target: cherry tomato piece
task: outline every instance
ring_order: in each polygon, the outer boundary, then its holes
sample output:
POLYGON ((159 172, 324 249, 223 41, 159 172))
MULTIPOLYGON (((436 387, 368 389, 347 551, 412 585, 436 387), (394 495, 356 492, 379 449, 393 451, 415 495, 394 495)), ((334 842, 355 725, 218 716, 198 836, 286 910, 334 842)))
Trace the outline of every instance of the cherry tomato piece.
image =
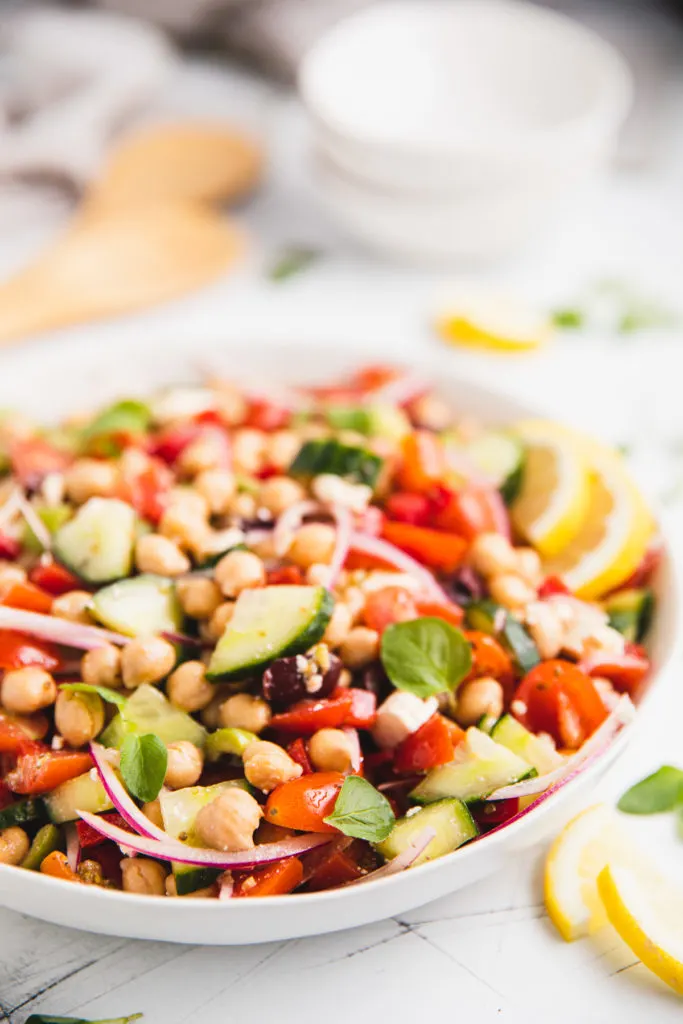
POLYGON ((498 532, 506 536, 510 535, 510 526, 508 513, 498 491, 492 488, 478 487, 469 487, 458 491, 453 491, 441 510, 434 515, 433 525, 441 529, 451 531, 471 542, 481 533, 498 532))
POLYGON ((418 617, 418 610, 412 594, 407 590, 401 587, 386 587, 367 595, 363 616, 364 621, 367 626, 381 634, 388 626, 398 622, 408 621, 418 617))
POLYGON ((61 665, 61 659, 53 645, 34 639, 13 631, 4 630, 0 632, 0 669, 8 670, 31 666, 37 666, 52 672, 61 665))
POLYGON ((574 664, 559 659, 543 662, 530 671, 516 690, 512 710, 522 723, 533 732, 549 732, 560 746, 570 749, 578 749, 583 743, 607 717, 607 712, 590 677, 574 664))
POLYGON ((499 681, 506 691, 514 684, 515 675, 512 660, 497 639, 489 634, 474 630, 465 630, 464 634, 472 648, 472 668, 467 678, 469 680, 485 676, 490 676, 499 681))
POLYGON ((92 760, 89 753, 64 751, 42 751, 33 753, 20 754, 15 768, 5 777, 5 782, 13 792, 30 795, 48 792, 62 783, 87 772, 92 766, 92 760))
POLYGON ((280 862, 238 879, 233 890, 233 897, 258 897, 283 895, 291 892, 299 886, 303 879, 303 865, 301 860, 296 856, 280 862))
POLYGON ((62 565, 54 560, 51 556, 47 555, 32 569, 29 575, 31 582, 53 596, 59 596, 72 590, 79 589, 82 585, 79 579, 62 565))
POLYGON ((339 830, 324 822, 324 818, 332 814, 339 793, 346 777, 340 772, 325 772, 306 775, 278 787, 269 795, 265 808, 265 818, 273 824, 306 832, 335 833, 339 830))
POLYGON ((446 602, 417 601, 417 610, 420 617, 433 617, 441 619, 456 627, 460 626, 464 617, 464 612, 457 604, 446 602))
POLYGON ((386 515, 392 520, 419 526, 430 526, 432 511, 432 504, 429 498, 425 494, 409 492, 396 492, 387 499, 385 506, 386 515))
POLYGON ((287 746, 287 752, 294 762, 301 766, 304 775, 313 773, 313 767, 309 757, 307 749, 303 738, 299 737, 287 746))
POLYGON ((404 774, 425 772, 436 766, 447 763, 453 759, 454 748, 450 731, 441 715, 435 713, 417 730, 405 739, 395 750, 394 767, 396 772, 404 774))

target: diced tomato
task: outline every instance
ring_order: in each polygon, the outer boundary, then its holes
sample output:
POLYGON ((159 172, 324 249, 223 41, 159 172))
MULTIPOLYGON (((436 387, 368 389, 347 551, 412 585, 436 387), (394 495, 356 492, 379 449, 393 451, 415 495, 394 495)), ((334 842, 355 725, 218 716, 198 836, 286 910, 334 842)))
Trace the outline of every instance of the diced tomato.
POLYGON ((450 732, 442 716, 435 712, 420 728, 405 739, 395 750, 394 765, 396 771, 401 774, 425 772, 438 765, 452 761, 454 750, 450 732))
POLYGON ((401 491, 390 495, 385 504, 386 515, 393 520, 418 526, 429 526, 432 514, 432 504, 429 498, 424 494, 401 491))
POLYGON ((512 661, 510 657, 496 638, 486 633, 474 630, 468 630, 463 633, 472 647, 472 668, 467 680, 486 676, 490 676, 499 681, 504 689, 508 689, 513 685, 515 677, 512 661))
POLYGON ((338 830, 324 822, 324 818, 332 814, 338 795, 346 776, 338 772, 325 772, 306 775, 278 787, 269 795, 265 808, 265 818, 272 823, 305 832, 315 832, 334 833, 338 830))
POLYGON ((304 740, 300 736, 287 746, 287 752, 294 762, 301 766, 304 775, 313 773, 313 769, 304 740))
POLYGON ((417 610, 420 617, 433 617, 442 619, 452 625, 457 627, 461 625, 465 614, 458 604, 447 602, 417 601, 417 610))
POLYGON ((202 424, 195 421, 190 421, 165 428, 148 439, 147 452, 170 466, 174 464, 186 447, 198 438, 202 431, 202 424))
POLYGON ((4 534, 0 533, 0 558, 6 560, 14 561, 18 558, 21 552, 21 545, 19 541, 4 534))
POLYGON ((149 459, 147 467, 140 473, 129 473, 121 483, 119 489, 119 497, 132 505, 141 517, 156 525, 159 521, 165 509, 167 495, 174 482, 173 474, 161 459, 149 459))
POLYGON ((89 753, 62 751, 44 751, 34 753, 20 754, 15 769, 5 777, 5 782, 13 792, 30 795, 48 792, 62 783, 85 773, 93 765, 89 753))
POLYGON ((572 593, 561 578, 556 576, 549 576, 543 581, 538 589, 538 596, 542 599, 558 595, 569 595, 572 593))
POLYGON ((46 856, 43 860, 40 866, 40 872, 51 877, 74 882, 78 882, 79 878, 69 865, 65 854, 60 851, 55 850, 46 856))
POLYGON ((49 473, 62 473, 72 460, 69 456, 55 448, 47 442, 39 438, 15 441, 10 447, 9 455, 14 475, 22 486, 29 489, 35 489, 49 473))
POLYGON ((42 559, 31 571, 29 575, 31 582, 53 596, 59 596, 72 590, 79 589, 82 585, 79 579, 63 566, 48 555, 42 559))
POLYGON ((615 688, 621 692, 633 694, 650 670, 651 664, 646 652, 638 644, 627 644, 624 653, 620 655, 605 655, 603 659, 591 658, 590 662, 579 666, 590 675, 604 677, 610 680, 615 688))
POLYGON ((445 451, 442 441, 430 431, 418 430, 407 435, 402 441, 402 457, 398 476, 402 488, 410 492, 427 493, 430 489, 441 482, 446 475, 448 468, 445 451))
POLYGON ((365 534, 376 537, 380 537, 382 533, 385 518, 384 514, 380 508, 374 505, 370 505, 361 513, 354 514, 355 529, 365 534))
POLYGON ((267 432, 278 430, 287 427, 290 423, 292 414, 290 409, 267 399, 253 399, 249 404, 245 420, 245 426, 267 432))
POLYGON ((360 728, 369 728, 374 722, 376 714, 376 699, 374 694, 367 691, 356 689, 340 689, 333 692, 330 698, 321 700, 305 700, 293 705, 288 711, 272 717, 270 725, 273 729, 302 736, 312 734, 322 728, 338 728, 345 726, 360 728))
MULTIPOLYGON (((82 820, 79 820, 75 823, 78 836, 79 844, 82 849, 88 848, 102 844, 106 842, 105 837, 95 829, 82 820)), ((108 812, 100 815, 101 818, 122 829, 131 832, 132 830, 126 821, 116 812, 108 812)))
POLYGON ((413 596, 409 591, 401 587, 386 587, 367 595, 363 616, 365 625, 381 634, 388 626, 398 622, 408 621, 418 617, 417 605, 413 596))
POLYGON ((13 716, 0 712, 0 754, 9 754, 16 755, 34 750, 45 749, 39 741, 46 735, 49 727, 47 718, 43 716, 25 717, 13 716))
POLYGON ((328 856, 323 858, 318 866, 311 875, 307 883, 307 891, 321 891, 339 887, 362 876, 365 872, 359 861, 362 851, 359 844, 355 843, 343 850, 335 849, 328 856))
POLYGON ((451 492, 450 496, 433 518, 433 525, 441 529, 454 532, 468 541, 473 541, 480 533, 499 532, 509 537, 510 530, 509 518, 500 494, 494 488, 478 487, 468 487, 461 490, 451 492))
POLYGON ((522 723, 533 732, 548 732, 559 745, 568 749, 578 749, 583 743, 607 717, 607 712, 590 677, 574 664, 561 660, 552 660, 541 663, 529 672, 517 689, 512 710, 522 723))
POLYGON ((301 585, 305 583, 305 577, 301 569, 295 566, 286 566, 268 571, 267 580, 268 585, 301 585))
POLYGON ((56 648, 52 645, 10 630, 1 630, 0 635, 0 669, 8 670, 31 666, 38 666, 51 672, 60 666, 61 660, 56 648))
POLYGON ((236 883, 233 890, 233 897, 258 897, 284 895, 291 892, 299 886, 303 879, 303 865, 301 860, 295 856, 240 878, 236 883))
POLYGON ((51 611, 53 599, 51 595, 39 587, 33 582, 10 581, 0 587, 0 604, 8 607, 41 613, 47 613, 51 611))
POLYGON ((435 570, 447 573, 455 571, 461 563, 467 550, 467 543, 462 537, 456 534, 408 524, 389 521, 385 523, 383 534, 384 538, 425 565, 435 570))
POLYGON ((465 737, 465 731, 453 721, 445 716, 441 716, 443 722, 448 731, 453 747, 457 747, 465 737))

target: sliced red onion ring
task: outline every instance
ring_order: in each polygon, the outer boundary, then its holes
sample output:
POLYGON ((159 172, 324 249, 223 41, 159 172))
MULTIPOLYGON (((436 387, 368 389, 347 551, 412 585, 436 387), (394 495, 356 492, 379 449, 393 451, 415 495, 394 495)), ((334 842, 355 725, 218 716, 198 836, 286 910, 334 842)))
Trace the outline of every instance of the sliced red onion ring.
POLYGON ((227 870, 222 875, 219 880, 219 891, 218 898, 221 900, 225 900, 233 898, 234 892, 234 879, 231 871, 227 870))
POLYGON ((367 391, 364 395, 365 402, 370 401, 374 404, 393 405, 404 406, 425 394, 429 389, 425 382, 413 374, 405 373, 372 390, 367 391))
POLYGON ((318 502, 308 500, 295 503, 279 516, 273 531, 273 545, 276 556, 282 557, 287 553, 296 532, 306 516, 321 512, 321 507, 318 502))
POLYGON ((52 547, 52 538, 49 531, 21 490, 17 488, 17 508, 44 551, 51 551, 52 547))
POLYGON ((492 793, 487 799, 492 801, 523 797, 542 793, 571 776, 571 777, 590 760, 605 749, 622 726, 632 721, 635 714, 635 708, 628 695, 623 695, 608 716, 593 734, 587 739, 579 750, 561 765, 549 773, 503 787, 492 793))
POLYGON ((159 635, 171 643, 173 643, 195 647, 213 646, 211 643, 206 643, 199 638, 190 636, 186 634, 173 631, 168 631, 164 630, 159 635))
POLYGON ((418 834, 409 846, 394 858, 379 868, 359 878, 347 883, 344 888, 384 878, 400 872, 412 866, 436 835, 436 830, 428 826, 418 834))
POLYGON ((422 586, 424 593, 439 602, 451 603, 450 599, 429 570, 397 547, 385 540, 354 531, 351 536, 350 549, 372 556, 414 577, 422 586))
POLYGON ((89 650, 109 644, 124 645, 128 643, 130 638, 118 633, 97 627, 80 624, 53 616, 13 608, 6 606, 0 606, 0 630, 5 629, 13 630, 45 640, 66 646, 84 650, 89 650))
POLYGON ((352 519, 349 510, 339 505, 331 506, 331 511, 336 523, 336 539, 331 561, 329 567, 328 590, 334 586, 345 564, 351 544, 352 528, 352 519))
POLYGON ((80 862, 81 850, 76 827, 74 823, 70 823, 65 826, 66 854, 67 862, 72 871, 76 872, 80 862))
POLYGON ((310 834, 298 836, 276 843, 264 844, 245 851, 230 853, 188 846, 167 836, 164 841, 141 836, 134 836, 102 818, 88 812, 78 810, 79 817, 103 836, 128 849, 158 859, 197 866, 211 867, 225 870, 250 868, 265 865, 305 853, 330 841, 333 834, 310 834))
POLYGON ((169 835, 148 819, 141 809, 137 806, 126 790, 108 759, 107 748, 93 741, 90 745, 90 752, 96 769, 104 789, 115 808, 128 825, 137 833, 145 837, 165 842, 169 841, 169 835))

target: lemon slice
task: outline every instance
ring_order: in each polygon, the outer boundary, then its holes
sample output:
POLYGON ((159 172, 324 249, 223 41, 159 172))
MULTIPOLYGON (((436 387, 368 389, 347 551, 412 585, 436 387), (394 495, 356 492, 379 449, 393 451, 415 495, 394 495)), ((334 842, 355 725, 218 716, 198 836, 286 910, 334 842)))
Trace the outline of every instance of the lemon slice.
POLYGON ((640 870, 609 862, 599 873, 597 884, 609 921, 637 957, 664 982, 679 993, 683 995, 683 931, 680 924, 683 919, 683 893, 675 889, 651 870, 640 870))
POLYGON ((517 425, 514 431, 528 447, 521 488, 511 510, 513 522, 518 531, 547 559, 561 553, 578 532, 588 510, 590 491, 590 476, 583 445, 567 431, 555 423, 543 421, 526 421, 517 425))
POLYGON ((547 316, 507 296, 491 292, 485 289, 468 286, 457 290, 452 294, 444 311, 437 317, 436 329, 441 338, 448 343, 507 352, 516 352, 534 350, 548 341, 553 332, 553 324, 547 316))
POLYGON ((564 939, 570 941, 594 932, 607 923, 607 916, 597 889, 597 877, 607 863, 624 855, 626 844, 614 813, 602 803, 588 808, 569 822, 552 845, 546 861, 544 883, 546 908, 551 919, 564 939))
POLYGON ((561 576, 569 588, 580 597, 588 599, 597 598, 625 581, 635 570, 644 556, 653 532, 653 521, 647 505, 632 479, 622 459, 617 453, 594 442, 584 440, 586 458, 590 460, 591 474, 587 505, 581 526, 568 541, 563 549, 547 562, 545 568, 549 574, 561 576))

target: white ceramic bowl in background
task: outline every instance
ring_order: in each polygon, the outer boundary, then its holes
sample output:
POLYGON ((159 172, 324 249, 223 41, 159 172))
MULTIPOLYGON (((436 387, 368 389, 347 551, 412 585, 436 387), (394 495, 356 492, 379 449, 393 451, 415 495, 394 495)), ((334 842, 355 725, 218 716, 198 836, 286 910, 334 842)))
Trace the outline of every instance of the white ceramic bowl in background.
MULTIPOLYGON (((426 224, 441 201, 449 220, 460 228, 452 236, 451 255, 497 257, 534 234, 580 185, 595 177, 607 164, 631 101, 631 75, 619 54, 598 36, 563 15, 517 0, 396 0, 375 5, 341 22, 313 46, 302 62, 299 77, 301 96, 312 118, 315 147, 332 170, 319 178, 321 190, 342 223, 355 202, 351 231, 362 210, 383 189, 387 200, 411 202, 415 216, 424 207, 426 224), (349 191, 364 192, 365 199, 349 200, 349 191), (345 203, 338 198, 342 180, 348 193, 345 203)), ((395 242, 380 218, 363 233, 388 251, 395 242)), ((400 217, 394 233, 409 243, 410 219, 400 217)), ((443 257, 441 243, 433 255, 443 257)))
MULTIPOLYGON (((75 886, 35 873, 0 864, 0 904, 37 918, 93 932, 182 943, 229 945, 277 940, 344 929, 396 915, 465 886, 505 866, 526 849, 554 832, 591 796, 597 779, 625 748, 640 716, 593 765, 527 817, 450 855, 387 879, 338 891, 251 900, 155 899, 86 886, 75 886)), ((92 347, 87 332, 3 354, 0 388, 0 406, 15 406, 45 420, 122 395, 143 394, 161 385, 195 378, 198 363, 240 379, 262 384, 322 379, 372 358, 372 346, 358 344, 337 353, 318 347, 251 346, 237 350, 210 339, 173 337, 158 339, 131 330, 106 350, 92 347), (41 369, 39 382, 34 374, 38 361, 41 369)), ((463 416, 474 415, 493 424, 535 415, 530 407, 460 378, 446 358, 430 354, 413 367, 435 382, 463 416)), ((677 595, 668 548, 656 584, 658 611, 650 642, 654 668, 646 704, 661 688, 660 674, 673 650, 677 624, 677 595)))

